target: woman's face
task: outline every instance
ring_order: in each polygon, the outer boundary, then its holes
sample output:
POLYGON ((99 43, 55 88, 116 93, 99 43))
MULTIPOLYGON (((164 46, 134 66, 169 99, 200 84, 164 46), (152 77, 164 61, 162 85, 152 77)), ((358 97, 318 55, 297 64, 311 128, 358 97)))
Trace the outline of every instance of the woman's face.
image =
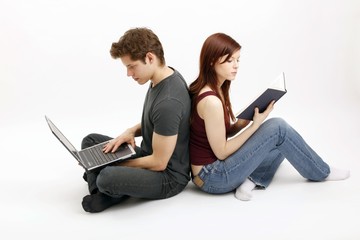
POLYGON ((240 51, 239 49, 238 51, 234 52, 234 53, 228 60, 224 62, 224 61, 228 56, 229 55, 225 55, 219 58, 214 67, 218 79, 221 83, 225 81, 226 80, 230 80, 230 81, 235 79, 239 65, 240 51))

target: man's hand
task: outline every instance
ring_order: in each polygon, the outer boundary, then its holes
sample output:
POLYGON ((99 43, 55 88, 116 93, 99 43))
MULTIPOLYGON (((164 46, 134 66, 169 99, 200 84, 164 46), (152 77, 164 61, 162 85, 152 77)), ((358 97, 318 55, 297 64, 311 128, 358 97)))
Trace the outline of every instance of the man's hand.
POLYGON ((132 131, 128 130, 126 130, 126 131, 114 139, 110 141, 104 146, 103 151, 105 153, 110 153, 108 152, 114 153, 123 143, 127 143, 131 144, 135 149, 135 135, 132 131))

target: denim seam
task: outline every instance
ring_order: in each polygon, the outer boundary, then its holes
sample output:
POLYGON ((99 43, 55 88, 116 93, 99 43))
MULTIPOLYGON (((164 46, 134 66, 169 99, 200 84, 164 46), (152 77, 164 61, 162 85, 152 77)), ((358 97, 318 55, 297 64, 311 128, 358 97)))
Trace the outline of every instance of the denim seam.
POLYGON ((326 172, 324 172, 322 167, 318 165, 316 161, 315 162, 313 158, 309 156, 299 148, 296 145, 290 138, 287 138, 287 139, 292 145, 296 151, 309 160, 315 165, 313 166, 316 166, 319 171, 325 174, 330 174, 326 172))

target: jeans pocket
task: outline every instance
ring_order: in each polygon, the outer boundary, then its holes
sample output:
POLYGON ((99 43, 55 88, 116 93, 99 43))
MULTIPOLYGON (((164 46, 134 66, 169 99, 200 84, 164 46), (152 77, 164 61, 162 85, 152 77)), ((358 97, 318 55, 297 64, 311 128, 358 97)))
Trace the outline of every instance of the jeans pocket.
POLYGON ((214 163, 206 165, 203 169, 204 169, 204 172, 209 173, 217 173, 221 172, 221 164, 220 160, 215 161, 214 163))
POLYGON ((224 168, 224 162, 223 162, 219 160, 215 162, 206 166, 200 171, 199 176, 203 182, 204 183, 202 187, 201 188, 202 190, 208 193, 215 194, 219 194, 226 193, 231 191, 235 188, 234 187, 229 185, 228 183, 226 170, 224 168))

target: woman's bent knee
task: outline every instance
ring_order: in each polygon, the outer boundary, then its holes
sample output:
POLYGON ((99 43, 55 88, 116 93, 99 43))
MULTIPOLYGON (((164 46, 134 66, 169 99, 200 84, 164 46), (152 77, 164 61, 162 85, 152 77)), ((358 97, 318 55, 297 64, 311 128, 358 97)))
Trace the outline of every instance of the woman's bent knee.
POLYGON ((280 118, 271 118, 267 120, 263 123, 264 126, 277 129, 284 129, 288 128, 289 125, 288 124, 284 119, 280 118))

